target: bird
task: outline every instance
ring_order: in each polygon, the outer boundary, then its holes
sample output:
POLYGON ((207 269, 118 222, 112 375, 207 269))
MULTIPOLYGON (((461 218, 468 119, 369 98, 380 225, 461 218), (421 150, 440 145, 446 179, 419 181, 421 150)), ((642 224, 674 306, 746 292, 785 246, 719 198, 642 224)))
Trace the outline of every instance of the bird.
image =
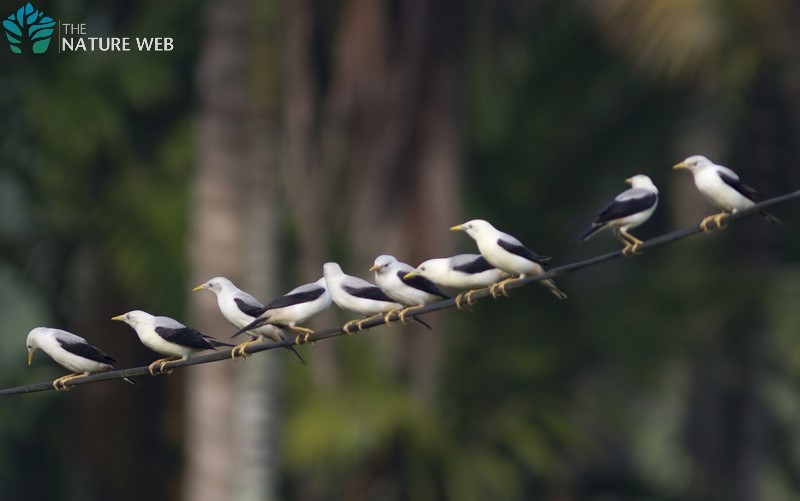
POLYGON ((406 280, 417 276, 427 278, 439 286, 457 289, 462 291, 467 290, 457 295, 455 300, 457 308, 461 309, 464 298, 469 306, 473 304, 471 296, 478 289, 488 287, 501 280, 509 277, 508 273, 493 266, 481 254, 459 254, 446 258, 437 258, 426 260, 404 276, 406 280))
POLYGON ((162 373, 170 374, 171 370, 165 370, 171 362, 177 362, 185 360, 195 353, 223 346, 233 347, 233 345, 219 341, 203 334, 171 318, 163 316, 155 316, 140 310, 133 310, 121 315, 115 316, 112 320, 125 322, 134 329, 140 340, 144 345, 153 350, 168 357, 154 361, 148 368, 151 375, 162 373))
MULTIPOLYGON (((54 390, 68 390, 67 383, 74 380, 88 376, 94 373, 106 372, 116 369, 116 360, 101 351, 89 343, 83 338, 72 333, 59 329, 43 327, 36 327, 29 332, 26 341, 28 356, 28 365, 31 365, 34 352, 39 348, 62 366, 74 372, 56 379, 52 383, 54 390)), ((132 379, 122 378, 132 384, 136 384, 132 379)))
MULTIPOLYGON (((323 275, 327 283, 328 290, 334 303, 342 309, 360 314, 367 318, 348 321, 341 329, 348 334, 354 326, 360 331, 363 327, 363 323, 367 321, 385 314, 390 311, 402 309, 403 306, 390 298, 378 287, 360 278, 348 275, 343 272, 339 264, 332 262, 323 264, 323 275)), ((424 325, 430 329, 430 326, 423 321, 415 317, 414 320, 424 325)))
POLYGON ((645 175, 634 175, 624 181, 632 186, 631 188, 619 194, 596 215, 591 225, 581 232, 574 240, 579 241, 585 241, 604 229, 611 228, 615 237, 624 244, 623 255, 637 254, 639 248, 644 242, 630 234, 628 230, 638 227, 649 219, 657 207, 658 201, 658 190, 649 177, 645 175))
POLYGON ((309 335, 315 334, 313 330, 296 325, 306 321, 330 307, 332 301, 327 286, 326 279, 323 277, 316 281, 299 286, 280 297, 253 312, 254 319, 235 333, 233 337, 252 329, 270 325, 284 327, 295 332, 297 336, 295 342, 299 344, 299 334, 304 335, 304 342, 308 342, 309 335))
POLYGON ((387 296, 406 307, 398 311, 391 311, 385 314, 384 320, 388 323, 391 315, 395 314, 400 321, 405 323, 405 315, 412 311, 432 302, 450 298, 450 296, 443 292, 430 280, 420 275, 405 277, 414 270, 412 266, 397 260, 393 255, 380 255, 374 261, 373 266, 368 270, 375 273, 375 281, 378 286, 387 296))
MULTIPOLYGON (((208 290, 215 294, 219 308, 223 316, 238 329, 249 326, 263 310, 264 305, 247 292, 241 290, 227 278, 219 276, 211 279, 193 289, 195 291, 208 290)), ((231 351, 232 358, 239 356, 244 357, 248 356, 246 349, 252 344, 268 339, 278 343, 284 339, 283 331, 278 327, 271 324, 257 328, 252 327, 247 329, 252 339, 236 346, 231 351)), ((306 364, 303 358, 292 346, 286 346, 299 360, 302 364, 306 364)), ((235 335, 244 331, 238 331, 235 335)))
MULTIPOLYGON (((482 256, 492 265, 513 276, 492 285, 490 291, 493 297, 498 298, 498 289, 503 295, 507 295, 505 288, 508 283, 530 276, 540 275, 545 272, 544 268, 551 257, 545 256, 540 256, 526 247, 516 238, 498 230, 487 221, 480 219, 474 219, 450 228, 451 231, 463 231, 475 240, 482 256)), ((567 299, 566 294, 558 288, 550 278, 539 282, 560 299, 567 299)))
MULTIPOLYGON (((705 217, 699 224, 703 231, 710 231, 709 223, 713 221, 717 228, 723 228, 722 219, 727 215, 749 207, 764 199, 764 195, 743 183, 735 172, 728 168, 714 163, 703 155, 694 155, 673 166, 673 169, 687 169, 693 174, 695 185, 705 199, 723 212, 705 217)), ((760 214, 772 223, 782 224, 780 220, 769 212, 761 210, 760 214)))

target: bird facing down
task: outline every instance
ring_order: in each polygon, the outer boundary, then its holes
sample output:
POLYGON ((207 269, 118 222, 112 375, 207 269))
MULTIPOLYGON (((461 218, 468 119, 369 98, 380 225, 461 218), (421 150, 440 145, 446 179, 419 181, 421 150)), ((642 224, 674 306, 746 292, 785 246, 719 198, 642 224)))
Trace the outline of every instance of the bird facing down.
MULTIPOLYGON (((695 185, 703 197, 722 212, 704 218, 700 224, 703 231, 710 231, 709 224, 712 220, 718 228, 725 227, 721 223, 723 217, 751 206, 766 198, 761 193, 743 183, 735 172, 728 168, 714 163, 703 155, 694 155, 675 165, 672 169, 688 169, 693 175, 695 185)), ((768 212, 761 210, 760 214, 771 222, 781 224, 780 220, 768 212)))
POLYGON ((451 288, 466 292, 460 293, 456 298, 456 306, 461 308, 462 301, 466 298, 467 304, 472 305, 471 295, 478 289, 488 287, 497 282, 509 277, 508 273, 493 266, 480 254, 460 254, 447 258, 438 258, 426 260, 415 269, 405 275, 406 279, 416 276, 425 277, 441 287, 451 288))
MULTIPOLYGON (((505 287, 510 282, 530 276, 536 276, 544 273, 544 267, 550 258, 538 255, 526 247, 516 238, 498 230, 487 221, 478 218, 450 228, 451 231, 463 231, 475 240, 482 256, 492 265, 516 277, 506 279, 493 285, 490 290, 493 297, 497 297, 498 289, 503 295, 507 295, 505 287)), ((567 295, 559 289, 550 278, 539 282, 560 299, 566 299, 567 295)))
POLYGON ((406 307, 397 312, 393 311, 386 313, 384 319, 388 324, 390 315, 395 314, 405 324, 404 316, 411 311, 433 302, 451 298, 443 292, 430 280, 420 275, 408 275, 415 269, 411 266, 399 261, 391 255, 381 255, 376 258, 370 270, 375 273, 375 282, 386 295, 406 307))
MULTIPOLYGON (((363 327, 363 323, 394 310, 401 310, 403 306, 390 298, 378 287, 360 278, 348 275, 343 272, 339 264, 331 261, 323 265, 323 275, 327 283, 328 290, 334 303, 341 308, 367 317, 359 320, 352 320, 346 323, 342 328, 344 332, 349 333, 354 326, 360 331, 363 327)), ((430 328, 426 323, 415 317, 414 320, 430 328)))
POLYGON ((638 249, 644 242, 629 234, 628 230, 638 227, 649 219, 657 207, 658 201, 658 190, 647 175, 636 175, 624 181, 630 184, 631 188, 621 193, 612 201, 605 206, 595 217, 591 225, 578 235, 574 240, 585 241, 592 237, 597 233, 607 228, 611 228, 616 238, 624 244, 623 254, 626 255, 638 253, 638 249))
POLYGON ((182 361, 188 359, 191 355, 204 350, 215 349, 219 346, 233 346, 202 334, 169 317, 161 316, 155 316, 140 310, 135 310, 112 318, 112 320, 123 321, 133 328, 143 344, 154 351, 169 357, 157 360, 150 364, 149 369, 151 375, 172 372, 166 369, 170 362, 182 361))
MULTIPOLYGON (((242 329, 252 323, 265 306, 251 295, 235 286, 230 280, 224 277, 215 277, 194 288, 193 291, 208 290, 214 293, 217 299, 218 306, 223 316, 238 329, 242 329)), ((248 329, 251 340, 236 346, 231 351, 231 357, 239 356, 244 357, 248 355, 246 350, 249 345, 268 339, 277 342, 283 341, 284 337, 282 330, 274 325, 267 325, 256 328, 248 329)), ((291 346, 286 346, 304 365, 305 362, 300 354, 291 346)))
POLYGON ((284 327, 295 332, 297 336, 295 341, 299 344, 299 334, 304 335, 304 342, 308 342, 309 337, 314 331, 296 324, 303 323, 330 307, 331 299, 324 276, 317 281, 299 286, 254 312, 255 319, 247 325, 242 327, 234 336, 251 329, 266 325, 275 325, 284 327))
MULTIPOLYGON (((112 358, 87 342, 84 338, 63 330, 43 327, 38 327, 31 330, 28 335, 26 341, 28 356, 28 365, 31 365, 33 354, 37 349, 41 349, 59 364, 74 372, 56 379, 52 382, 54 390, 68 390, 67 383, 73 380, 88 376, 94 373, 106 372, 116 369, 116 361, 112 358)), ((127 383, 136 384, 131 379, 123 378, 127 383)))

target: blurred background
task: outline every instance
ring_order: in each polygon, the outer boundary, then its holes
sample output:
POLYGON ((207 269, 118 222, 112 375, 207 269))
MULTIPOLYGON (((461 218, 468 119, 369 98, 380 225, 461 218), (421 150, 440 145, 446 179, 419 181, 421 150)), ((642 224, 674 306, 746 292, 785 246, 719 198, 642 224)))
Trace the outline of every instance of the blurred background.
MULTIPOLYGON (((118 359, 122 367, 142 366, 155 359, 128 327, 109 318, 135 308, 170 316, 223 340, 232 333, 210 293, 190 290, 212 276, 225 275, 263 301, 321 276, 322 262, 336 259, 348 273, 365 277, 375 256, 386 252, 414 265, 427 258, 475 251, 472 240, 447 228, 474 217, 486 218, 559 265, 619 248, 609 234, 577 246, 567 243, 634 173, 649 174, 661 191, 661 203, 653 219, 634 233, 644 239, 688 225, 715 211, 697 195, 690 175, 670 167, 691 154, 705 154, 769 195, 782 194, 800 187, 800 40, 797 1, 609 0, 339 0, 77 1, 39 1, 35 6, 57 20, 87 23, 87 36, 172 36, 173 52, 83 52, 0 56, 0 319, 0 387, 47 381, 66 372, 40 352, 27 368, 24 336, 37 325, 74 331, 118 359)), ((514 290, 511 299, 482 302, 471 311, 448 310, 427 315, 434 332, 411 326, 386 327, 301 348, 307 367, 283 350, 176 371, 171 377, 141 378, 136 388, 117 381, 81 386, 68 393, 48 392, 2 398, 0 411, 0 491, 5 499, 364 500, 788 500, 800 497, 800 328, 799 205, 777 207, 783 228, 753 217, 724 229, 578 272, 558 280, 570 300, 559 302, 540 286, 514 290)), ((332 309, 311 323, 316 328, 333 327, 353 316, 332 309)))

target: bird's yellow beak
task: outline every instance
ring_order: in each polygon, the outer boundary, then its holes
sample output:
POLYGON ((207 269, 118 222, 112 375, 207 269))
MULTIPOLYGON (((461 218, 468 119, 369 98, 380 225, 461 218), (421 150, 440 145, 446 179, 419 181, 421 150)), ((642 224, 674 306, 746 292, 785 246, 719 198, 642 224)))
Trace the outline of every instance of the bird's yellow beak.
POLYGON ((450 227, 449 231, 461 231, 462 229, 461 225, 457 225, 450 227))
POLYGON ((192 291, 195 292, 207 289, 207 285, 204 283, 193 288, 192 291))
POLYGON ((403 279, 408 279, 418 275, 418 273, 416 270, 412 270, 403 276, 403 279))
POLYGON ((686 164, 683 162, 681 162, 673 166, 673 169, 682 169, 687 168, 686 164))
POLYGON ((380 270, 382 267, 378 265, 374 265, 368 269, 370 270, 368 271, 372 272, 380 270))
POLYGON ((33 357, 34 350, 28 350, 28 355, 27 359, 28 361, 28 365, 30 366, 32 362, 32 355, 33 357))
POLYGON ((111 320, 118 321, 124 321, 125 319, 125 315, 117 315, 119 316, 112 317, 111 320))
POLYGON ((632 178, 628 178, 623 181, 627 184, 632 184, 632 178))

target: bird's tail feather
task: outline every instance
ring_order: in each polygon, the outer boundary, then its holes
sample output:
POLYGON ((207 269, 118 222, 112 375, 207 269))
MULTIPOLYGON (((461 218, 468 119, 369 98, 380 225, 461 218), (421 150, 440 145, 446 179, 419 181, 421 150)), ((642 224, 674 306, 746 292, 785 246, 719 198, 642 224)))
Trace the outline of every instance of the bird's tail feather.
POLYGON ((211 337, 205 337, 205 338, 209 343, 212 347, 216 348, 221 346, 228 347, 234 347, 235 345, 229 343, 223 342, 211 337))
POLYGON ((575 236, 569 241, 572 243, 585 241, 589 239, 595 235, 599 231, 604 228, 605 228, 605 224, 593 224, 575 236))
POLYGON ((414 321, 415 321, 427 328, 428 330, 432 330, 432 327, 427 323, 421 319, 417 317, 412 317, 414 321))
POLYGON ((777 224, 783 224, 782 221, 772 214, 764 210, 762 210, 758 213, 770 222, 777 224))
POLYGON ((305 361, 301 355, 297 351, 293 346, 290 345, 285 347, 292 352, 298 359, 301 364, 303 365, 307 365, 305 361))
POLYGON ((257 328, 263 325, 267 320, 266 318, 257 318, 239 330, 231 336, 231 339, 236 337, 243 333, 257 328))
POLYGON ((548 288, 552 294, 556 296, 557 298, 562 300, 567 299, 567 295, 557 287, 555 283, 551 279, 547 279, 540 282, 544 287, 548 288))

